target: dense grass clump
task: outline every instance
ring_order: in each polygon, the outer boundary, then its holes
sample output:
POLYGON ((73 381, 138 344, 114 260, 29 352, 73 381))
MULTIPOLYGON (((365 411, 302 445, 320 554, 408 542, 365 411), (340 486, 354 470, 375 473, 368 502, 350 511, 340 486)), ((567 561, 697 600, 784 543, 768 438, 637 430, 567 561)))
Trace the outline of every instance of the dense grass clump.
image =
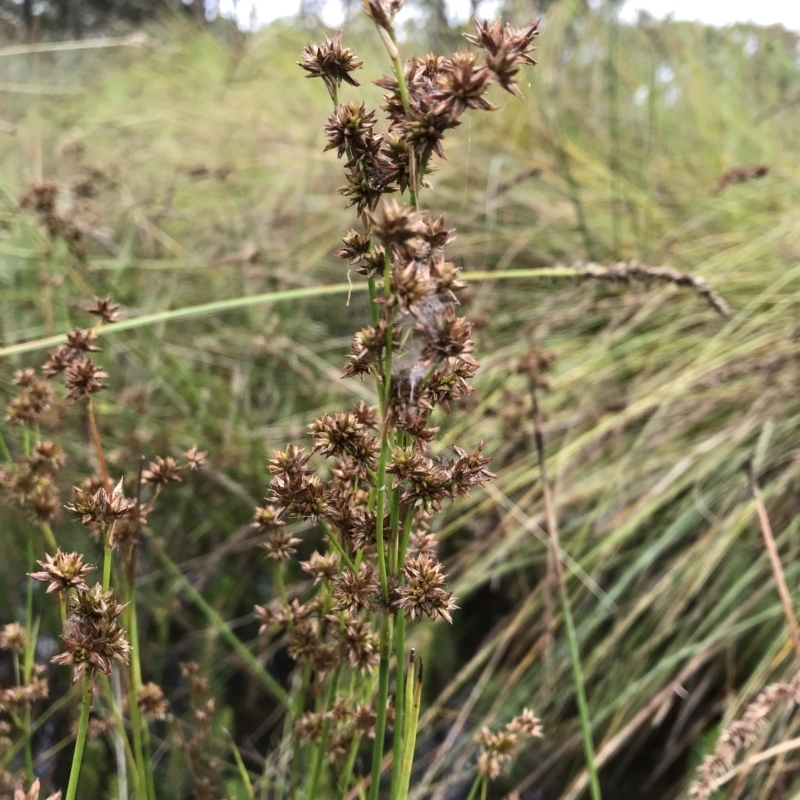
MULTIPOLYGON (((797 37, 782 30, 736 26, 721 31, 673 22, 628 27, 563 0, 547 16, 533 69, 519 74, 523 101, 491 87, 494 115, 465 111, 418 202, 459 229, 447 252, 466 284, 457 310, 474 322, 475 391, 436 416, 431 458, 453 457, 453 445, 482 443, 496 478, 450 506, 430 526, 454 598, 453 622, 409 626, 405 641, 425 662, 409 797, 464 797, 485 789, 494 796, 673 798, 710 791, 732 798, 794 797, 800 786, 792 770, 796 737, 797 658, 785 615, 798 601, 800 304, 797 37), (505 730, 539 733, 523 709, 531 707, 546 731, 490 784, 480 782, 505 730)), ((7 489, 12 463, 38 463, 37 492, 3 494, 0 575, 0 692, 21 683, 34 687, 23 701, 0 695, 14 739, 0 753, 2 769, 36 772, 44 788, 67 786, 82 683, 70 694, 65 669, 34 670, 62 650, 59 605, 24 573, 52 571, 53 542, 100 568, 74 580, 118 589, 97 623, 118 645, 108 659, 132 660, 114 626, 136 629, 139 701, 126 704, 152 723, 114 718, 127 688, 113 676, 98 683, 78 797, 116 797, 127 763, 129 797, 230 796, 273 796, 272 778, 293 775, 285 699, 305 696, 312 712, 315 683, 305 682, 272 619, 254 619, 253 605, 279 611, 279 576, 290 602, 308 600, 313 578, 301 568, 325 539, 313 519, 292 526, 294 555, 277 572, 257 547, 276 532, 251 520, 269 488, 272 451, 303 440, 310 420, 360 405, 382 406, 380 383, 340 379, 353 331, 372 323, 368 284, 335 253, 355 214, 335 192, 344 180, 322 129, 333 108, 324 88, 297 69, 309 32, 277 24, 252 37, 164 23, 138 39, 1 52, 5 141, 0 156, 0 393, 51 407, 33 424, 14 425, 27 407, 18 401, 0 427, 0 460, 7 489), (73 404, 25 376, 64 344, 66 332, 99 321, 95 372, 72 375, 73 404), (67 503, 106 534, 116 518, 136 519, 141 533, 105 580, 102 538, 94 542, 67 503), (94 298, 112 298, 115 308, 84 315, 94 298)), ((392 67, 370 20, 353 20, 343 41, 364 60, 359 89, 339 86, 340 102, 362 99, 376 109, 385 90, 370 83, 392 67)), ((371 772, 373 739, 352 754, 353 785, 371 772)), ((404 58, 427 51, 412 35, 398 45, 404 58)), ((295 770, 317 769, 312 740, 295 770)), ((334 779, 320 767, 317 785, 337 797, 334 779)))

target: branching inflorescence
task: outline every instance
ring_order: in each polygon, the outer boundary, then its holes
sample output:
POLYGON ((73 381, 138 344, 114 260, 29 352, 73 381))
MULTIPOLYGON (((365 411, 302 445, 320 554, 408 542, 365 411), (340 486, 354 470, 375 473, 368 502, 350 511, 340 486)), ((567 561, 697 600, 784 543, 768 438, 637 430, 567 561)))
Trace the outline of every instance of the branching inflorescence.
POLYGON ((393 74, 374 81, 385 91, 381 108, 387 120, 386 132, 379 132, 378 114, 359 100, 338 101, 341 84, 358 85, 351 73, 363 64, 342 42, 341 32, 321 45, 308 45, 299 64, 313 78, 322 78, 335 105, 325 127, 327 145, 344 163, 345 183, 339 191, 356 211, 360 223, 344 235, 339 255, 369 282, 371 319, 354 337, 343 375, 375 382, 378 403, 320 417, 308 427, 313 443, 309 450, 292 445, 272 458, 269 503, 257 509, 253 525, 264 534, 266 555, 277 563, 276 577, 281 593, 281 608, 255 607, 264 632, 285 628, 289 652, 302 672, 302 692, 313 690, 319 700, 314 711, 306 711, 304 693, 293 707, 293 765, 308 757, 311 766, 307 797, 316 797, 323 753, 332 759, 340 793, 346 793, 353 777, 353 759, 363 735, 374 739, 369 792, 378 798, 387 725, 394 725, 391 797, 406 797, 413 755, 422 673, 420 660, 405 653, 406 626, 427 619, 452 621, 457 601, 449 591, 430 522, 443 506, 493 478, 480 442, 447 456, 434 454, 438 427, 431 422, 437 406, 445 413, 471 393, 470 380, 477 369, 469 321, 458 313, 458 295, 465 285, 444 252, 455 236, 443 218, 421 208, 419 196, 434 168, 432 158, 444 158, 443 139, 469 110, 494 110, 486 95, 493 83, 517 97, 519 69, 535 63, 531 55, 539 21, 523 29, 480 22, 466 39, 482 51, 400 60, 392 21, 401 3, 366 0, 364 8, 375 23, 393 64, 393 74), (317 524, 324 533, 326 547, 300 566, 314 578, 312 598, 288 600, 281 568, 301 542, 285 528, 291 520, 317 524), (343 684, 344 668, 369 675, 378 667, 377 683, 343 684), (395 650, 394 703, 390 703, 390 651, 395 650))

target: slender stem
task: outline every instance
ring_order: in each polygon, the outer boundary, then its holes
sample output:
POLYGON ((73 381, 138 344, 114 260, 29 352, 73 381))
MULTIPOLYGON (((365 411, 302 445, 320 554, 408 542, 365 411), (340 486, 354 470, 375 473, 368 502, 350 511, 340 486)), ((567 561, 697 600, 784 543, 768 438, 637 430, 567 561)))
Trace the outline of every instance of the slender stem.
POLYGON ((797 623, 790 594, 769 518, 751 460, 748 464, 748 475, 762 534, 772 567, 773 575, 783 608, 789 630, 798 660, 800 660, 800 630, 797 623))
MULTIPOLYGON (((405 738, 406 716, 406 681, 403 674, 403 666, 406 662, 405 653, 405 617, 404 610, 400 609, 397 616, 395 635, 396 692, 395 697, 395 716, 393 750, 391 788, 391 800, 398 800, 401 796, 399 792, 401 782, 400 773, 403 761, 403 746, 405 738)), ((412 666, 406 668, 412 671, 412 666)))
POLYGON ((377 496, 376 519, 376 541, 380 583, 383 602, 387 607, 389 602, 386 557, 384 541, 384 523, 386 491, 386 469, 390 447, 388 431, 384 428, 380 453, 376 488, 377 496))
POLYGON ((83 691, 81 708, 69 781, 65 800, 76 800, 77 791, 89 721, 89 715, 92 699, 92 671, 87 671, 83 679, 83 691))
POLYGON ((137 763, 125 731, 125 726, 117 700, 117 696, 112 688, 110 679, 106 676, 101 676, 104 690, 109 699, 109 703, 111 714, 114 719, 116 731, 118 739, 122 741, 127 761, 133 778, 135 795, 137 797, 144 797, 140 782, 140 777, 137 770, 137 763))
POLYGON ((401 800, 406 800, 408 796, 414 759, 421 701, 423 673, 423 664, 421 658, 415 659, 413 657, 408 667, 408 678, 406 688, 406 699, 405 730, 403 736, 403 753, 399 792, 396 796, 401 800))
POLYGON ((24 752, 26 777, 29 783, 33 783, 33 759, 31 729, 31 712, 30 708, 26 707, 23 712, 24 744, 24 752))
POLYGON ((40 527, 44 535, 47 548, 53 551, 57 550, 58 546, 50 524, 46 521, 40 521, 40 527))
POLYGON ((377 295, 376 283, 374 278, 370 278, 368 281, 368 288, 370 299, 370 308, 372 325, 375 326, 379 323, 379 310, 375 302, 377 295))
POLYGON ((390 506, 390 526, 391 530, 390 547, 390 558, 388 568, 391 574, 396 575, 399 569, 398 556, 400 533, 399 516, 400 518, 400 488, 392 490, 390 506))
POLYGON ((87 414, 92 437, 94 443, 102 477, 106 490, 110 496, 112 491, 112 487, 104 455, 91 397, 87 398, 87 414))
MULTIPOLYGON (((24 683, 29 682, 32 671, 35 650, 33 612, 33 580, 28 580, 26 588, 25 650, 22 674, 24 683)), ((24 752, 26 777, 29 784, 33 782, 33 759, 32 754, 31 715, 30 708, 26 707, 24 713, 24 752)), ((35 562, 33 538, 32 533, 26 537, 28 571, 33 572, 35 562)))
MULTIPOLYGON (((331 720, 329 715, 324 722, 323 731, 320 739, 315 746, 312 760, 311 779, 307 796, 311 800, 317 799, 317 789, 326 746, 330 734, 331 720)), ((340 671, 338 668, 334 673, 329 686, 327 696, 325 700, 325 710, 330 711, 335 699, 339 677, 340 677, 340 671)))
POLYGON ((392 617, 388 611, 384 610, 381 615, 379 676, 376 712, 377 713, 369 798, 373 800, 378 800, 385 735, 389 689, 389 669, 392 635, 392 617))
POLYGON ((580 659, 579 646, 568 596, 563 583, 560 589, 560 595, 572 666, 576 692, 576 697, 583 739, 586 762, 586 767, 589 778, 590 789, 593 800, 602 800, 601 792, 593 742, 591 722, 580 659))
POLYGON ((8 447, 3 436, 0 434, 0 456, 2 456, 4 461, 10 463, 14 461, 14 460, 8 447))
POLYGON ((104 550, 103 573, 103 580, 102 587, 104 592, 108 590, 110 586, 112 562, 113 560, 113 555, 111 543, 111 525, 103 531, 104 550))
POLYGON ((361 740, 361 735, 355 735, 351 743, 346 762, 339 780, 338 788, 339 790, 338 797, 343 798, 347 793, 352 777, 353 768, 354 766, 361 740))
POLYGON ((414 510, 413 505, 407 511, 403 527, 402 535, 398 552, 398 560, 397 571, 399 575, 405 563, 405 558, 413 524, 414 510))
POLYGON ((254 788, 249 774, 245 765, 238 747, 231 736, 230 746, 237 768, 240 777, 244 786, 248 800, 255 800, 254 788))
MULTIPOLYGON (((302 675, 301 687, 295 699, 295 703, 292 715, 294 723, 298 720, 303 712, 307 690, 310 683, 311 669, 309 665, 305 665, 302 675)), ((299 737, 293 735, 291 771, 290 796, 294 798, 301 757, 301 749, 299 737)))
POLYGON ((542 489, 545 505, 545 516, 552 553, 552 561, 557 581, 568 642, 585 755, 592 800, 601 800, 601 792, 592 733, 591 720, 586 695, 578 641, 562 566, 559 540, 557 515, 547 476, 541 416, 535 384, 531 383, 531 393, 533 404, 534 432, 542 489))
POLYGON ((129 585, 128 590, 129 605, 127 611, 127 618, 131 647, 131 655, 129 677, 129 705, 135 753, 139 777, 145 789, 147 800, 155 800, 156 795, 152 770, 149 731, 146 720, 140 715, 138 704, 138 694, 142 685, 141 656, 140 645, 138 633, 138 620, 134 587, 129 585))
POLYGON ((483 773, 478 773, 475 778, 472 785, 467 797, 466 800, 474 800, 475 797, 480 786, 485 782, 483 773))
POLYGON ((291 627, 292 621, 289 612, 290 610, 290 606, 283 576, 281 565, 277 562, 275 562, 276 583, 277 583, 283 606, 287 616, 287 622, 291 627))
POLYGON ((353 562, 346 550, 338 540, 333 530, 331 530, 325 522, 320 519, 319 522, 327 537, 329 543, 337 552, 344 563, 349 567, 355 571, 357 571, 353 562))

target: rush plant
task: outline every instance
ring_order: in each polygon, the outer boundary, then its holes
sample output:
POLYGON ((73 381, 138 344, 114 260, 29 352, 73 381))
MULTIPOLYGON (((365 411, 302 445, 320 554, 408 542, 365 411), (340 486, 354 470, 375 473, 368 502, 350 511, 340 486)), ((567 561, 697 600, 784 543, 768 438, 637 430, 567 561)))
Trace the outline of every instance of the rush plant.
MULTIPOLYGON (((254 525, 264 533, 266 555, 274 561, 280 603, 255 607, 265 633, 285 635, 301 676, 290 709, 292 750, 289 789, 292 796, 345 796, 358 783, 375 800, 383 793, 394 800, 408 796, 421 701, 423 661, 406 648, 409 627, 423 620, 451 622, 457 606, 438 558, 434 519, 443 506, 493 478, 479 441, 438 454, 436 414, 448 414, 471 393, 470 380, 478 368, 469 320, 459 313, 460 271, 445 255, 455 233, 421 199, 436 158, 444 158, 443 140, 468 110, 495 110, 486 95, 493 84, 518 97, 519 69, 531 66, 538 21, 522 29, 480 22, 466 38, 478 51, 401 60, 392 21, 402 3, 370 0, 363 5, 387 50, 394 71, 374 81, 383 91, 383 127, 364 101, 340 98, 342 86, 355 87, 362 62, 342 42, 342 33, 306 48, 299 64, 309 77, 322 79, 334 107, 325 127, 327 146, 344 162, 345 182, 339 192, 356 211, 357 224, 344 235, 338 255, 368 281, 371 316, 354 337, 343 377, 372 382, 377 402, 317 418, 307 429, 313 442, 307 449, 292 445, 272 457, 269 504, 257 509, 254 525), (301 566, 314 580, 313 595, 289 599, 281 569, 300 541, 285 527, 292 520, 308 523, 322 531, 323 547, 301 566), (371 770, 363 779, 353 773, 362 740, 371 740, 371 770)), ((479 761, 477 787, 496 777, 519 735, 540 736, 541 727, 529 711, 524 720, 494 741, 487 732, 481 740, 489 753, 479 761)))

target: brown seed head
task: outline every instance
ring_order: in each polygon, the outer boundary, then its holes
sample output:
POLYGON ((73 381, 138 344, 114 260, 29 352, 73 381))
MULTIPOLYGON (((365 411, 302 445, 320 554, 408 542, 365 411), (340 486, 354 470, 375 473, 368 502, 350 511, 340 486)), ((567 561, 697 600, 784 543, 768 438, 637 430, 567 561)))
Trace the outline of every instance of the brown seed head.
POLYGON ((90 395, 108 387, 102 380, 109 376, 102 368, 94 364, 91 358, 88 357, 80 360, 72 361, 66 368, 64 372, 66 386, 68 390, 68 398, 74 402, 83 399, 88 399, 90 395))
POLYGON ((281 518, 282 510, 273 505, 267 505, 262 507, 256 507, 252 527, 261 532, 270 532, 276 529, 285 526, 285 522, 281 518))
POLYGON ((21 389, 28 388, 34 385, 37 379, 35 370, 31 368, 25 368, 27 369, 16 370, 13 375, 11 384, 20 387, 21 389))
POLYGON ((30 456, 25 459, 32 472, 54 472, 58 471, 65 461, 65 453, 57 444, 51 441, 40 441, 35 444, 30 456))
POLYGON ((105 488, 98 489, 94 494, 90 494, 77 487, 73 487, 73 503, 65 507, 80 519, 82 524, 88 526, 95 523, 105 528, 112 522, 125 516, 135 507, 135 501, 125 499, 120 484, 109 495, 105 488))
POLYGON ((194 445, 186 451, 185 450, 184 456, 186 460, 186 468, 195 471, 204 466, 207 453, 207 451, 202 451, 198 449, 197 445, 194 445))
POLYGON ((407 558, 403 570, 407 584, 398 588, 392 607, 405 609, 409 614, 412 623, 417 621, 426 613, 431 620, 441 617, 452 623, 451 611, 458 608, 451 594, 442 588, 445 580, 441 565, 426 555, 412 555, 407 558))
POLYGON ((18 623, 13 622, 5 625, 0 631, 0 650, 10 650, 22 654, 25 650, 26 637, 24 628, 18 623))
POLYGON ((371 241, 370 237, 363 232, 352 229, 342 238, 342 249, 336 254, 337 258, 348 260, 350 264, 356 264, 366 256, 370 249, 371 241))
POLYGON ((468 109, 492 111, 497 108, 484 98, 491 79, 491 74, 487 66, 477 66, 477 55, 469 53, 457 53, 448 60, 444 71, 439 74, 437 80, 438 86, 433 96, 436 103, 433 109, 433 114, 447 117, 452 124, 468 109))
POLYGON ((295 537, 284 528, 277 528, 270 533, 266 542, 261 544, 267 553, 267 556, 279 564, 286 561, 296 552, 295 545, 300 543, 301 540, 295 537))
MULTIPOLYGON (((26 791, 20 786, 15 789, 13 800, 39 800, 40 788, 40 782, 37 777, 31 785, 30 789, 26 791)), ((47 800, 61 800, 62 796, 61 790, 48 796, 47 800)))
POLYGON ((314 577, 314 584, 322 582, 329 583, 339 574, 341 567, 339 554, 333 551, 325 554, 314 552, 309 561, 300 562, 300 565, 303 570, 314 577))
POLYGON ((362 7, 366 14, 381 28, 387 31, 392 31, 392 20, 404 5, 405 0, 362 0, 362 7))
POLYGON ((67 333, 67 339, 66 346, 73 351, 75 358, 80 358, 82 354, 89 352, 100 352, 101 348, 93 344, 97 335, 94 330, 76 328, 67 333))
POLYGON ((365 703, 358 703, 352 713, 354 729, 358 734, 370 738, 375 738, 375 725, 377 716, 376 713, 370 705, 365 703))
POLYGON ((335 601, 334 609, 338 611, 348 611, 354 618, 361 609, 369 610, 374 607, 380 594, 380 588, 374 568, 365 562, 361 564, 358 573, 354 572, 351 568, 345 567, 334 583, 332 594, 335 601))
POLYGON ((107 323, 113 323, 119 320, 119 304, 113 303, 110 298, 103 298, 95 297, 94 302, 89 306, 85 308, 88 313, 97 316, 103 321, 107 323))
POLYGON ((44 561, 36 561, 43 568, 41 572, 28 573, 29 577, 38 581, 48 583, 47 593, 66 592, 72 587, 80 591, 86 591, 88 587, 83 579, 97 568, 85 563, 82 555, 76 552, 64 553, 59 547, 54 557, 46 553, 44 561))
POLYGON ((314 743, 320 740, 323 734, 327 717, 326 713, 307 711, 300 718, 295 726, 295 735, 302 741, 308 743, 314 743))
POLYGON ((541 738, 543 735, 543 728, 540 720, 530 710, 526 708, 517 716, 510 721, 506 727, 506 731, 528 738, 541 738))
POLYGON ((367 214, 372 224, 374 233, 387 245, 405 243, 410 239, 423 235, 427 230, 421 214, 411 207, 400 206, 396 201, 390 200, 383 204, 381 219, 371 213, 367 214))
POLYGON ((6 409, 6 420, 13 425, 23 425, 37 420, 50 408, 53 397, 53 391, 48 382, 37 377, 29 375, 26 369, 21 377, 22 381, 19 394, 11 400, 6 409))
POLYGON ((371 111, 367 111, 364 101, 350 101, 336 107, 332 113, 325 128, 325 132, 328 144, 324 150, 336 149, 339 159, 349 150, 353 158, 357 158, 365 154, 372 156, 380 146, 380 137, 375 137, 373 130, 376 123, 375 114, 371 111))
POLYGON ((297 62, 300 67, 308 73, 307 77, 312 78, 318 77, 323 79, 329 91, 340 86, 343 81, 353 86, 360 85, 350 74, 353 70, 360 69, 364 63, 358 59, 352 50, 342 47, 341 41, 343 32, 341 30, 331 39, 326 36, 325 42, 322 46, 311 43, 304 49, 301 61, 297 62))
POLYGON ((142 482, 155 489, 160 489, 167 484, 171 482, 181 482, 180 474, 184 468, 171 456, 168 456, 164 458, 158 456, 155 461, 150 463, 148 468, 142 472, 142 482))
POLYGON ((162 689, 156 684, 152 682, 148 682, 139 688, 137 692, 137 703, 140 711, 145 718, 150 721, 161 720, 166 719, 168 712, 168 705, 162 689))

